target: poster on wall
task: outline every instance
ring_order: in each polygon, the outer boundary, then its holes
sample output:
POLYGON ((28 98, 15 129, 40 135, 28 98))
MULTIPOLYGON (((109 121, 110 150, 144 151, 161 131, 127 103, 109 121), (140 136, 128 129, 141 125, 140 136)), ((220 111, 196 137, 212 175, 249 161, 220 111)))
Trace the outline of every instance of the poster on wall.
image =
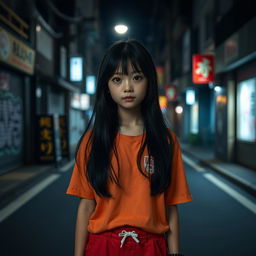
POLYGON ((237 104, 237 139, 244 141, 251 142, 255 142, 256 140, 256 78, 251 79, 247 80, 238 83, 237 104))

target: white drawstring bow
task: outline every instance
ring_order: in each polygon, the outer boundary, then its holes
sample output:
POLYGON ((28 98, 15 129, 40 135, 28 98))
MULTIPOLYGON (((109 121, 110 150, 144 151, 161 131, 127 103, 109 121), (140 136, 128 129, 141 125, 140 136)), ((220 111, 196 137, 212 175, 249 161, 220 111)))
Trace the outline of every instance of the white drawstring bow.
POLYGON ((129 232, 128 232, 124 230, 123 229, 121 233, 119 233, 120 238, 122 236, 123 236, 123 240, 122 238, 120 248, 122 248, 123 244, 128 236, 131 236, 138 244, 139 242, 138 238, 137 240, 138 234, 135 233, 135 231, 129 232))

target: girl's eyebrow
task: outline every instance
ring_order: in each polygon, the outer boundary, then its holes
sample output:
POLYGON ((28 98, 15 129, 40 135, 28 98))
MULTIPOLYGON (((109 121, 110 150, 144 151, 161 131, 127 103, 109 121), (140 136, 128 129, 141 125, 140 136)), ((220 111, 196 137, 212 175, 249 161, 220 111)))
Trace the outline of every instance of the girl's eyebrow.
MULTIPOLYGON (((140 70, 136 71, 132 71, 130 74, 138 73, 142 73, 142 71, 140 70)), ((121 72, 116 72, 113 74, 118 75, 123 75, 123 73, 121 72)))

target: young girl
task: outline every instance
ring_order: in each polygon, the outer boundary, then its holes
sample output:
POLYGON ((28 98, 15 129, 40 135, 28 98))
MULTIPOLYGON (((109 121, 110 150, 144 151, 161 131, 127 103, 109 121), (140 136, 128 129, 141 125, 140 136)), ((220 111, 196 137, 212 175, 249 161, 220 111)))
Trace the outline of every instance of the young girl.
POLYGON ((136 40, 129 40, 116 42, 106 53, 101 63, 98 76, 96 98, 93 113, 86 130, 77 147, 76 161, 68 189, 67 194, 78 196, 80 200, 77 215, 75 239, 75 256, 133 256, 154 256, 181 255, 179 251, 179 220, 177 204, 184 203, 192 200, 185 174, 182 161, 179 143, 174 133, 166 127, 158 101, 158 89, 155 66, 150 55, 144 47, 136 40))

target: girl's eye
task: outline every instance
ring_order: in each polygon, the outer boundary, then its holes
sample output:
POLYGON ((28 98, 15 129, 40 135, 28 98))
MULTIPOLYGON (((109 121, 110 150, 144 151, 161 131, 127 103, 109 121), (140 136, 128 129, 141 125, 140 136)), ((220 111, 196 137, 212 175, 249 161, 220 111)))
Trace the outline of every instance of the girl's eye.
POLYGON ((113 81, 114 83, 118 83, 122 80, 118 77, 114 77, 111 81, 113 81))
POLYGON ((143 79, 144 78, 140 75, 136 75, 136 77, 135 75, 133 79, 136 81, 139 81, 143 79))

